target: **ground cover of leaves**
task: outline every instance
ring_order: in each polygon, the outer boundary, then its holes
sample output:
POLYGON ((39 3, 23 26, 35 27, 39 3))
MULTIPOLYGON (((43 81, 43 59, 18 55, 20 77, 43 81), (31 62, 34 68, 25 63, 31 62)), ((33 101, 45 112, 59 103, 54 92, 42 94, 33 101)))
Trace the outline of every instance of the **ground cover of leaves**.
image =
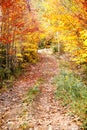
POLYGON ((59 101, 55 100, 54 96, 55 90, 56 89, 53 83, 53 78, 58 74, 59 70, 58 63, 55 57, 52 55, 45 53, 42 54, 40 51, 39 58, 40 56, 39 62, 35 65, 27 66, 26 71, 15 81, 14 86, 7 91, 0 93, 0 130, 80 130, 80 129, 76 122, 77 117, 69 116, 71 115, 67 112, 67 108, 64 107, 64 108, 60 105, 59 101), (35 98, 33 102, 24 101, 27 91, 36 84, 39 82, 39 86, 38 86, 40 91, 36 97, 35 98))

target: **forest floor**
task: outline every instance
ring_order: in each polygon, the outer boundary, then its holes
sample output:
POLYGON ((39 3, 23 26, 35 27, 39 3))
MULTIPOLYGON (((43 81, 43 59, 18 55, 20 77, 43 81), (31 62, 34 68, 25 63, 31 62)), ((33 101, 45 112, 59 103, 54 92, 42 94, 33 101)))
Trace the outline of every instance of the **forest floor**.
POLYGON ((53 82, 54 77, 58 74, 59 70, 59 64, 55 56, 48 54, 48 50, 47 52, 42 52, 44 53, 39 52, 39 58, 40 56, 39 62, 35 65, 27 66, 26 71, 17 79, 16 80, 13 87, 2 93, 0 93, 0 130, 80 130, 79 126, 76 124, 75 117, 70 116, 68 112, 68 108, 64 107, 61 106, 60 101, 56 100, 55 97, 55 92, 56 88, 53 82), (29 102, 27 99, 27 92, 28 92, 30 88, 34 87, 36 85, 39 89, 41 91, 37 94, 32 102, 29 102))

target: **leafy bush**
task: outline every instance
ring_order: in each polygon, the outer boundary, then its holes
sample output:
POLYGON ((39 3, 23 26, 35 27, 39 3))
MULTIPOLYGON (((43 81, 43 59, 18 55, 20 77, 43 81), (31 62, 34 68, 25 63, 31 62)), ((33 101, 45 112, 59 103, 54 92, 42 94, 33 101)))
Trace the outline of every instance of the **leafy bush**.
MULTIPOLYGON (((59 53, 62 54, 64 53, 64 44, 63 43, 59 43, 59 53)), ((58 52, 58 43, 56 43, 52 46, 53 52, 54 53, 58 52)))
POLYGON ((38 47, 41 49, 48 48, 50 48, 52 43, 52 39, 49 39, 43 38, 39 43, 38 47))
POLYGON ((39 44, 38 46, 40 49, 44 49, 46 44, 46 40, 44 39, 42 39, 39 44))
POLYGON ((59 52, 58 51, 58 45, 57 44, 52 47, 53 51, 53 53, 59 52))
POLYGON ((30 63, 36 63, 38 58, 37 51, 37 45, 31 44, 27 44, 29 45, 25 45, 22 49, 22 53, 23 63, 29 62, 30 63))
POLYGON ((76 113, 77 114, 78 114, 85 125, 84 124, 84 128, 87 128, 87 119, 86 121, 87 115, 87 86, 74 74, 72 73, 74 72, 64 69, 62 69, 60 73, 55 79, 55 83, 57 87, 56 94, 55 92, 56 97, 62 101, 63 105, 70 105, 72 112, 76 113))

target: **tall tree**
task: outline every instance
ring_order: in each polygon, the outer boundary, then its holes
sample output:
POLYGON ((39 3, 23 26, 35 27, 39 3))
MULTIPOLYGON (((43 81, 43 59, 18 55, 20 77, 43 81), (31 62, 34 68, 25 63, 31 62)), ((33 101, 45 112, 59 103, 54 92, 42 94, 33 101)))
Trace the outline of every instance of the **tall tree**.
MULTIPOLYGON (((36 20, 34 13, 28 0, 4 0, 0 2, 1 12, 2 12, 1 27, 0 44, 2 48, 4 45, 5 50, 4 56, 2 52, 3 50, 4 49, 0 48, 2 54, 4 58, 4 66, 2 62, 1 65, 1 67, 3 67, 12 71, 14 71, 18 64, 18 59, 17 54, 20 52, 21 55, 22 44, 23 42, 27 42, 28 45, 29 43, 28 38, 27 38, 30 34, 31 33, 37 32, 39 31, 38 26, 38 22, 36 20), (21 49, 18 49, 19 48, 21 49)), ((2 61, 1 59, 0 62, 2 61)))

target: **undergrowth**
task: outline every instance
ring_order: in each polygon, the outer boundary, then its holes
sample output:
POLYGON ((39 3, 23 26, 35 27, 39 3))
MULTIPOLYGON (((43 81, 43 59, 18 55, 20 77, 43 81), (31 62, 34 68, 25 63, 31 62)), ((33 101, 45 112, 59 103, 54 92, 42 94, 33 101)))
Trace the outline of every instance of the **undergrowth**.
POLYGON ((24 102, 28 103, 32 103, 33 101, 40 92, 40 90, 39 86, 43 83, 45 82, 43 78, 39 78, 36 83, 35 83, 33 87, 29 88, 28 92, 27 92, 23 101, 24 102))
POLYGON ((34 100, 36 96, 39 92, 39 88, 37 86, 33 86, 35 87, 29 89, 27 93, 26 98, 22 101, 25 102, 29 103, 30 101, 30 103, 34 100))
POLYGON ((21 74, 23 70, 20 68, 16 68, 14 74, 9 70, 11 69, 2 69, 1 67, 0 72, 0 92, 6 91, 13 86, 14 82, 21 74))
POLYGON ((81 79, 70 70, 66 68, 62 68, 59 75, 57 77, 56 76, 54 81, 57 87, 56 93, 55 94, 56 98, 60 99, 62 103, 62 105, 66 105, 64 106, 68 105, 73 113, 78 115, 80 117, 81 121, 83 124, 82 128, 85 130, 87 129, 87 86, 83 83, 81 79))

